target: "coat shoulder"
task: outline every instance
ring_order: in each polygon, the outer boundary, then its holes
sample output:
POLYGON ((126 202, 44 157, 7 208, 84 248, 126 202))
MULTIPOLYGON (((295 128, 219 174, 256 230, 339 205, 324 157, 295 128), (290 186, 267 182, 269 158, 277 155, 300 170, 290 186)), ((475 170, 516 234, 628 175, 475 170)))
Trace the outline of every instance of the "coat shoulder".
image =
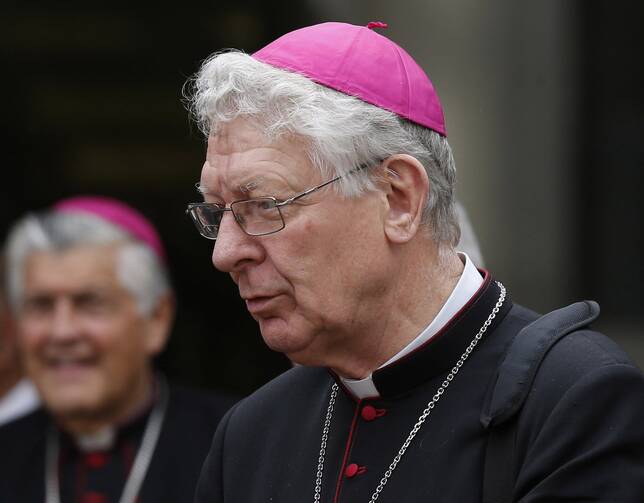
POLYGON ((27 415, 5 424, 0 429, 0 445, 2 445, 2 449, 0 449, 0 470, 6 467, 15 466, 18 461, 33 452, 39 445, 44 443, 44 441, 49 423, 48 416, 41 408, 27 415))
POLYGON ((289 370, 278 376, 235 405, 229 414, 230 418, 229 430, 237 430, 243 433, 245 428, 254 428, 259 418, 265 423, 278 424, 287 424, 290 418, 301 418, 307 411, 318 408, 320 400, 328 400, 328 393, 333 380, 328 371, 322 368, 302 367, 298 366, 289 370))

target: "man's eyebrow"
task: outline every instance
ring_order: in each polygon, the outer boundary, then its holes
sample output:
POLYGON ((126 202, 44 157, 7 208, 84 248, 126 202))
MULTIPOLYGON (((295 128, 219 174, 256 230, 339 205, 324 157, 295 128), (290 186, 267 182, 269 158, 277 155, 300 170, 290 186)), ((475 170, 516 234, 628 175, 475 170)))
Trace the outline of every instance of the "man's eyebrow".
MULTIPOLYGON (((236 188, 236 192, 243 194, 247 194, 258 188, 262 184, 263 180, 261 177, 249 181, 244 183, 240 185, 236 188)), ((211 195, 211 193, 206 186, 203 186, 200 182, 196 182, 194 186, 197 192, 202 195, 211 195)))

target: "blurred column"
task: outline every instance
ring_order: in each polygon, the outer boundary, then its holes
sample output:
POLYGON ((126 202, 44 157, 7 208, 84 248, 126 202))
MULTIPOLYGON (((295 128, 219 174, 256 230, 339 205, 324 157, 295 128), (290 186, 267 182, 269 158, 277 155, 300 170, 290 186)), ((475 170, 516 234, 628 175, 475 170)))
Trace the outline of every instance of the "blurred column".
POLYGON ((450 141, 455 153, 459 175, 458 196, 467 209, 479 237, 487 266, 508 285, 515 299, 539 310, 555 308, 574 297, 579 282, 574 264, 576 211, 573 162, 576 154, 577 66, 575 3, 548 0, 528 3, 505 0, 482 2, 474 0, 443 1, 409 0, 394 2, 379 0, 345 2, 341 0, 312 0, 321 20, 340 20, 362 25, 376 19, 390 24, 385 34, 407 49, 428 72, 444 104, 450 141))

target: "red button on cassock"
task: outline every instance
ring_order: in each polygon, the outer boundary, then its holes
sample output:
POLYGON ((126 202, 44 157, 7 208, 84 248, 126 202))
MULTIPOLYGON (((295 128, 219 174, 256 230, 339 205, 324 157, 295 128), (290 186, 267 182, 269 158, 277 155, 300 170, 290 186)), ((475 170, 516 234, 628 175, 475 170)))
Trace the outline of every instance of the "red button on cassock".
POLYGON ((89 493, 85 493, 82 497, 82 502, 85 503, 105 503, 109 500, 107 500, 107 496, 101 493, 93 492, 87 492, 89 493))
POLYGON ((107 462, 107 458, 106 454, 98 452, 93 453, 89 453, 85 455, 85 462, 89 467, 94 468, 100 468, 104 466, 107 462))
POLYGON ((345 476, 349 478, 353 477, 358 473, 359 467, 357 464, 353 463, 347 466, 345 470, 345 476))
POLYGON ((367 405, 362 408, 361 413, 362 418, 366 421, 372 421, 376 418, 377 414, 376 410, 373 406, 369 405, 367 405))

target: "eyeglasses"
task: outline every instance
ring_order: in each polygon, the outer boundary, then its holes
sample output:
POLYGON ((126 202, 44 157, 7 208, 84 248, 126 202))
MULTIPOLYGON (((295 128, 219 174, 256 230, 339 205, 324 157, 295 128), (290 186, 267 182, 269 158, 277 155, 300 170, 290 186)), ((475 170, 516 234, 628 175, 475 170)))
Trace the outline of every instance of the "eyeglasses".
POLYGON ((192 219, 199 233, 204 237, 216 241, 221 221, 225 212, 231 211, 235 220, 245 233, 252 236, 268 235, 282 230, 285 226, 285 221, 281 209, 310 194, 342 178, 342 175, 334 178, 283 201, 279 201, 274 197, 261 197, 231 202, 229 208, 216 203, 195 203, 189 204, 186 212, 192 219))

